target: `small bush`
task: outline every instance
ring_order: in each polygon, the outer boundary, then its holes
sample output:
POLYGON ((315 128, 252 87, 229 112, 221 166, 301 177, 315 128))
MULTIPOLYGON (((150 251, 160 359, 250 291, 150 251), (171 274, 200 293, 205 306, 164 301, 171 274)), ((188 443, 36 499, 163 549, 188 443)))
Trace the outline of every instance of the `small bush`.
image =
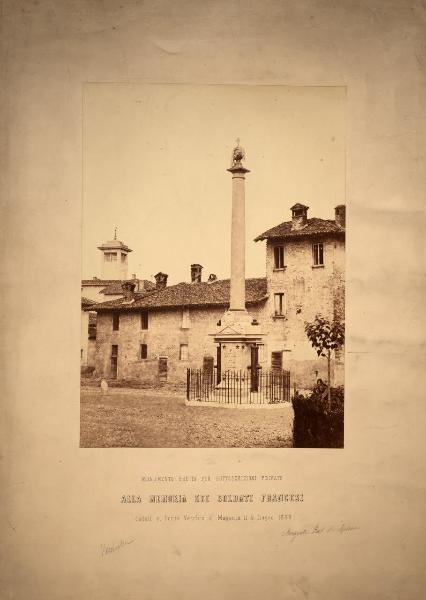
POLYGON ((306 447, 331 448, 342 448, 344 444, 344 388, 342 386, 337 388, 331 388, 331 406, 329 410, 327 395, 324 399, 324 394, 312 393, 310 397, 306 397, 296 393, 293 399, 294 418, 293 431, 293 446, 301 448, 306 447))

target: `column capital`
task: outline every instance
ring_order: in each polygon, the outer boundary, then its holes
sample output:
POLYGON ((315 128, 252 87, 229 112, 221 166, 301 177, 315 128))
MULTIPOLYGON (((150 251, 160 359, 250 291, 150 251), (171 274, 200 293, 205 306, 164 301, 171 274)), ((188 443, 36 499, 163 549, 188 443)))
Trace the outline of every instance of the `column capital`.
POLYGON ((243 166, 241 162, 235 164, 231 167, 226 170, 230 172, 235 176, 242 175, 243 177, 245 173, 249 173, 250 171, 243 166))

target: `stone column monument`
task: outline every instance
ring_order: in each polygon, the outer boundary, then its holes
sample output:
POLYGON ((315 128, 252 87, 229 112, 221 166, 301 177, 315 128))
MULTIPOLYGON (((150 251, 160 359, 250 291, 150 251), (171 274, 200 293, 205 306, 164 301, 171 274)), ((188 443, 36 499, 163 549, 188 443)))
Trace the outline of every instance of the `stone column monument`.
POLYGON ((232 175, 232 215, 231 238, 231 271, 230 294, 230 311, 245 311, 245 174, 251 172, 242 165, 242 161, 245 157, 244 150, 238 145, 233 152, 233 164, 228 170, 232 175))
POLYGON ((218 346, 218 362, 221 366, 222 373, 229 370, 246 371, 252 364, 252 347, 260 345, 262 337, 260 326, 247 311, 245 305, 245 174, 251 172, 242 165, 246 153, 237 140, 237 146, 233 149, 232 165, 228 170, 232 175, 232 213, 231 236, 231 269, 230 292, 230 306, 219 322, 216 332, 212 334, 218 346))

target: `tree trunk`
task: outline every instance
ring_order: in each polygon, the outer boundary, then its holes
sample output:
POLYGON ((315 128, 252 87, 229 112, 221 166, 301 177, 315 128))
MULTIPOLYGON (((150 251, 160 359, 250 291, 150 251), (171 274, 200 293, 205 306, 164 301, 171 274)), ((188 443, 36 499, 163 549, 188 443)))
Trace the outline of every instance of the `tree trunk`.
POLYGON ((330 411, 331 407, 331 352, 329 348, 327 352, 328 370, 328 408, 330 411))

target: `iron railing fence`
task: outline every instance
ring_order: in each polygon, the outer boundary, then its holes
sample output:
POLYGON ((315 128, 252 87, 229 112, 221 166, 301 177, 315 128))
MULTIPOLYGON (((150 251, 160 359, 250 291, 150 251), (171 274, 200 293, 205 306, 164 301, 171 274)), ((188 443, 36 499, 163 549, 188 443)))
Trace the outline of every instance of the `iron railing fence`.
POLYGON ((229 370, 218 374, 216 366, 213 370, 193 369, 187 369, 187 399, 191 401, 215 402, 231 404, 272 404, 290 402, 290 372, 283 370, 262 371, 258 369, 253 374, 251 370, 243 371, 229 370))

